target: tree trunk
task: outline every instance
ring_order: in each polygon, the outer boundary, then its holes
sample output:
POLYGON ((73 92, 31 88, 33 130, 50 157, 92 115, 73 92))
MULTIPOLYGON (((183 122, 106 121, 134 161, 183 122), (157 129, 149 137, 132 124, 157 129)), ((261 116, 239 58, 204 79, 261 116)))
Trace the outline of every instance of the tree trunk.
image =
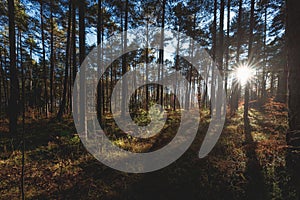
POLYGON ((44 26, 43 8, 43 4, 41 0, 40 5, 40 12, 41 28, 42 46, 42 58, 44 74, 44 103, 45 115, 47 119, 48 117, 48 99, 47 82, 47 75, 46 58, 45 43, 44 26))
POLYGON ((22 200, 25 200, 24 182, 25 162, 25 122, 25 99, 26 101, 25 94, 25 67, 23 63, 22 48, 22 37, 21 32, 19 29, 19 33, 20 51, 20 61, 21 71, 22 89, 22 133, 21 137, 22 143, 22 148, 21 169, 21 194, 22 200))
MULTIPOLYGON (((72 48, 73 46, 72 53, 72 61, 73 69, 72 67, 73 74, 72 79, 73 77, 73 84, 75 83, 77 70, 77 66, 76 49, 76 2, 74 1, 72 1, 72 22, 73 20, 72 29, 72 48)), ((73 112, 73 116, 78 116, 78 97, 76 92, 73 92, 74 95, 72 105, 73 112)), ((73 90, 76 90, 77 87, 74 84, 73 86, 73 90)), ((76 118, 74 119, 75 123, 78 123, 78 119, 76 118)))
MULTIPOLYGON (((85 56, 85 8, 86 4, 85 0, 83 0, 78 2, 79 4, 79 60, 80 64, 82 64, 84 60, 85 56)), ((80 113, 80 129, 83 133, 87 134, 86 119, 86 104, 85 106, 86 101, 86 97, 85 80, 85 69, 84 69, 80 71, 80 91, 79 95, 80 113)))
POLYGON ((103 88, 102 81, 102 76, 99 75, 102 73, 102 69, 101 56, 101 50, 99 53, 99 49, 103 50, 102 49, 102 43, 101 45, 102 37, 101 39, 102 33, 102 0, 98 0, 98 9, 97 28, 97 36, 98 54, 98 59, 97 57, 98 66, 97 71, 98 69, 98 77, 99 82, 97 92, 97 111, 99 118, 100 121, 102 121, 102 116, 103 112, 102 107, 102 86, 103 88), (100 44, 100 48, 99 46, 100 44))
MULTIPOLYGON (((255 0, 251 0, 251 4, 250 19, 250 29, 249 36, 248 53, 248 63, 252 63, 253 57, 252 51, 253 41, 254 20, 254 12, 255 0)), ((248 115, 249 105, 249 96, 250 84, 250 80, 247 81, 245 88, 245 94, 244 111, 244 124, 245 132, 249 132, 249 119, 248 115)))
POLYGON ((222 107, 222 99, 223 81, 223 74, 224 76, 223 69, 223 63, 224 45, 224 16, 225 4, 225 0, 221 0, 220 17, 219 42, 218 60, 218 69, 220 73, 221 77, 220 75, 217 80, 218 82, 218 88, 217 99, 216 114, 219 119, 221 117, 222 107))
MULTIPOLYGON (((148 33, 149 23, 147 18, 146 27, 147 34, 146 37, 146 47, 145 51, 146 51, 145 55, 146 59, 146 76, 145 74, 146 78, 146 111, 150 110, 149 109, 149 88, 148 84, 149 80, 149 51, 148 47, 149 39, 149 31, 148 33)), ((159 56, 159 64, 161 64, 161 59, 159 56)), ((135 80, 135 85, 136 83, 136 78, 135 80)), ((160 48, 159 53, 161 50, 160 48)))
MULTIPOLYGON (((209 104, 213 105, 215 100, 215 89, 216 91, 215 84, 215 68, 216 56, 217 38, 217 0, 214 0, 214 13, 213 30, 212 36, 213 38, 212 54, 213 61, 212 66, 212 70, 211 87, 211 103, 209 104)), ((212 111, 212 106, 210 106, 210 113, 212 116, 213 109, 212 111)))
POLYGON ((51 1, 51 5, 50 7, 51 11, 50 16, 50 26, 51 30, 50 49, 51 53, 50 51, 50 111, 51 115, 53 113, 54 101, 53 94, 54 90, 53 86, 54 72, 54 61, 55 63, 54 54, 54 30, 53 13, 53 1, 51 1))
MULTIPOLYGON (((265 2, 264 9, 264 31, 263 48, 263 57, 264 61, 263 66, 262 83, 261 100, 262 104, 264 104, 266 100, 267 95, 266 92, 266 74, 267 60, 267 56, 266 51, 267 51, 266 47, 267 33, 267 10, 268 2, 265 2)), ((271 89, 272 91, 272 86, 271 89)))
MULTIPOLYGON (((241 34, 241 28, 242 30, 241 22, 243 13, 242 12, 242 8, 243 0, 239 0, 239 8, 237 24, 237 51, 236 60, 236 64, 239 65, 240 59, 241 40, 242 35, 241 34)), ((232 88, 231 105, 231 114, 234 114, 238 109, 239 98, 240 92, 240 88, 239 84, 235 81, 233 81, 232 84, 232 88)))
MULTIPOLYGON (((164 74, 164 36, 165 20, 165 14, 166 0, 163 0, 162 9, 162 18, 161 35, 160 47, 159 56, 159 63, 161 71, 161 80, 163 80, 164 74)), ((164 88, 162 84, 160 94, 160 103, 162 107, 164 107, 163 94, 163 90, 164 88)))
POLYGON ((292 147, 289 152, 288 165, 292 170, 293 174, 293 178, 295 182, 295 187, 297 190, 299 196, 300 194, 300 171, 299 173, 300 165, 300 100, 300 86, 299 82, 300 72, 300 59, 299 55, 300 49, 300 20, 300 8, 298 5, 298 1, 287 1, 287 34, 288 56, 287 54, 289 71, 288 82, 289 95, 288 97, 289 119, 289 130, 287 136, 287 143, 292 147))
POLYGON ((16 51, 15 30, 15 13, 14 0, 8 0, 8 7, 9 27, 9 38, 10 58, 10 89, 9 110, 9 130, 12 135, 16 135, 17 129, 18 108, 19 88, 17 75, 16 60, 16 51))
POLYGON ((69 63, 70 41, 71 23, 71 17, 72 11, 71 13, 72 7, 72 5, 71 0, 69 2, 69 9, 68 22, 67 37, 66 54, 65 66, 64 77, 64 81, 62 101, 60 106, 59 111, 57 116, 58 120, 61 120, 65 110, 67 97, 68 81, 69 63))
POLYGON ((177 76, 177 72, 179 69, 179 61, 180 57, 179 56, 180 40, 180 30, 178 26, 177 37, 177 43, 176 52, 175 69, 175 73, 176 71, 175 77, 174 90, 173 107, 173 111, 176 111, 176 101, 177 99, 179 103, 180 102, 180 98, 179 100, 180 95, 177 96, 178 92, 177 90, 178 86, 177 87, 178 82, 177 81, 178 77, 177 76))
POLYGON ((230 16, 231 6, 231 0, 228 0, 227 5, 227 24, 226 41, 226 61, 224 73, 225 77, 225 92, 227 96, 228 82, 228 77, 229 61, 229 54, 230 38, 230 20, 231 14, 230 16))
MULTIPOLYGON (((122 73, 123 77, 122 86, 122 93, 121 110, 121 116, 125 116, 125 107, 127 96, 127 87, 128 87, 126 78, 123 76, 126 74, 127 70, 127 60, 125 55, 123 55, 122 60, 122 73)), ((128 20, 128 0, 126 0, 125 5, 125 14, 124 31, 124 52, 126 52, 127 48, 127 38, 128 20)))

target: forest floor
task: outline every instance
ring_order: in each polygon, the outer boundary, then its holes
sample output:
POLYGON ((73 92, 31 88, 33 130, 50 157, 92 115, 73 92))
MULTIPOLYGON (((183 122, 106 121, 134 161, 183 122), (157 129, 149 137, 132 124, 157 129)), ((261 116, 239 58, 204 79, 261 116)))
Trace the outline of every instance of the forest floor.
MULTIPOLYGON (((87 152, 81 143, 72 120, 68 119, 63 122, 58 122, 54 120, 44 119, 36 121, 28 120, 26 124, 25 141, 25 193, 27 199, 126 199, 130 200, 151 199, 237 199, 298 199, 285 163, 286 151, 285 135, 287 130, 287 114, 284 105, 270 101, 264 107, 259 109, 252 107, 249 114, 251 128, 251 132, 246 138, 243 129, 242 109, 238 111, 236 115, 228 117, 222 134, 217 144, 209 155, 202 159, 198 159, 198 152, 206 132, 209 123, 207 110, 201 113, 207 117, 202 118, 197 136, 190 148, 178 160, 167 167, 152 173, 138 174, 130 174, 117 171, 103 165, 87 152)), ((0 129, 0 199, 20 199, 21 143, 19 139, 12 139, 8 133, 7 120, 2 119, 0 129)), ((172 139, 172 127, 167 127, 165 133, 148 142, 138 141, 134 143, 123 137, 118 137, 113 140, 115 144, 132 151, 141 151, 154 150, 164 145, 172 139)), ((179 114, 175 113, 172 119, 176 122, 179 114)), ((113 126, 111 118, 107 117, 107 123, 111 123, 109 127, 113 126)))

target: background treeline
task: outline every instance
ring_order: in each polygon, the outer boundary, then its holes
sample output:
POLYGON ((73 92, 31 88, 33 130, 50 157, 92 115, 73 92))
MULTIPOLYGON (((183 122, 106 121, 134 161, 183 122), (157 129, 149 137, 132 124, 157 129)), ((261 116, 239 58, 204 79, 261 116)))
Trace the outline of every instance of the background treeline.
MULTIPOLYGON (((250 99, 257 99, 263 103, 267 97, 276 97, 277 101, 286 102, 287 78, 285 32, 285 2, 281 0, 270 1, 266 0, 252 1, 235 0, 171 1, 164 0, 154 1, 63 1, 31 1, 23 0, 8 4, 5 0, 0 3, 1 12, 0 17, 1 28, 0 33, 1 69, 0 93, 1 105, 0 109, 1 113, 9 114, 13 122, 24 107, 27 115, 34 118, 51 117, 62 118, 63 114, 70 114, 72 109, 72 93, 75 77, 81 63, 90 50, 106 38, 122 31, 142 26, 156 26, 183 32, 205 47, 216 62, 223 75, 225 87, 232 111, 236 110, 242 91, 233 80, 231 73, 237 65, 248 61, 249 47, 249 40, 251 36, 251 64, 257 73, 250 90, 250 99), (9 28, 14 29, 15 34, 9 32, 9 28), (16 55, 10 54, 10 50, 16 52, 16 55)), ((164 64, 164 69, 158 69, 158 75, 163 76, 164 70, 180 70, 194 86, 188 91, 196 93, 201 92, 201 101, 203 106, 209 106, 209 98, 205 89, 205 80, 201 80, 189 64, 175 57, 176 63, 166 60, 162 51, 149 49, 130 53, 126 59, 116 60, 109 70, 101 77, 99 94, 102 100, 97 112, 104 114, 110 111, 109 97, 114 85, 122 76, 124 72, 134 68, 136 64, 143 62, 164 64), (202 86, 201 90, 197 87, 202 86)), ((142 99, 148 103, 141 103, 142 108, 147 109, 149 102, 166 98, 164 103, 174 109, 179 108, 172 96, 167 94, 158 86, 140 88, 135 99, 142 99)), ((126 38, 122 42, 125 47, 126 38)), ((13 130, 15 125, 10 125, 13 130)))

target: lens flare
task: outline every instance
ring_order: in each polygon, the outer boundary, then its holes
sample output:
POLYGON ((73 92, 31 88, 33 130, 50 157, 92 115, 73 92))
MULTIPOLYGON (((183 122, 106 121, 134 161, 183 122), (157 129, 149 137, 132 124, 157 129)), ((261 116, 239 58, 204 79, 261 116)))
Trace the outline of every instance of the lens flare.
POLYGON ((253 78, 254 73, 253 68, 252 70, 249 66, 245 65, 241 65, 243 66, 238 67, 235 72, 236 79, 239 81, 242 86, 245 86, 247 83, 248 82, 253 78))

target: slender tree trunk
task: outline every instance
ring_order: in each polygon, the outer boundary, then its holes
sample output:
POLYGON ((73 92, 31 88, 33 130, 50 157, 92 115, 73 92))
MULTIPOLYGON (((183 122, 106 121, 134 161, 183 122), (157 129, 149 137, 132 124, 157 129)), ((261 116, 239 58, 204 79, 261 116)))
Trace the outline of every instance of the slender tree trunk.
MULTIPOLYGON (((243 13, 242 12, 242 8, 243 0, 239 0, 239 8, 237 24, 237 49, 236 60, 236 64, 239 65, 240 59, 241 40, 242 35, 241 32, 242 27, 241 24, 242 17, 243 13)), ((238 109, 239 98, 240 92, 240 88, 239 84, 235 81, 233 81, 232 84, 232 88, 231 105, 231 114, 234 114, 238 109)))
MULTIPOLYGON (((29 86, 28 84, 29 92, 28 90, 29 96, 29 107, 33 108, 32 107, 34 106, 34 102, 32 90, 33 82, 33 73, 32 75, 33 67, 32 59, 33 51, 33 40, 34 39, 30 38, 31 42, 30 40, 30 58, 29 75, 29 86)), ((34 119, 34 112, 32 112, 32 116, 34 119)))
POLYGON ((98 7, 97 30, 97 35, 98 53, 98 58, 97 60, 98 64, 98 68, 99 82, 97 91, 97 111, 99 118, 100 121, 102 121, 102 116, 103 112, 102 107, 103 109, 102 102, 102 86, 103 88, 102 81, 102 76, 99 75, 102 73, 102 64, 100 59, 101 57, 101 53, 102 47, 101 43, 102 39, 101 37, 102 35, 101 30, 102 32, 102 0, 98 0, 98 7), (99 46, 100 44, 100 48, 99 46), (99 51, 100 49, 100 53, 99 51))
POLYGON ((50 11, 51 9, 50 18, 50 30, 51 28, 50 51, 51 51, 50 54, 50 112, 52 115, 53 111, 54 103, 53 93, 54 87, 53 88, 54 71, 54 61, 55 63, 54 54, 54 30, 53 13, 53 1, 51 1, 51 6, 50 11))
POLYGON ((68 81, 69 63, 70 41, 71 23, 71 17, 72 11, 71 13, 72 7, 72 5, 71 0, 69 2, 69 10, 68 21, 67 38, 66 54, 65 67, 64 76, 63 93, 62 100, 57 117, 59 121, 60 120, 61 120, 66 107, 67 93, 68 85, 68 81))
MULTIPOLYGON (((73 83, 73 79, 72 75, 73 76, 72 70, 73 60, 72 55, 73 45, 72 47, 73 43, 72 41, 73 39, 71 35, 70 50, 70 56, 69 54, 70 62, 69 73, 69 77, 68 81, 70 82, 68 84, 69 88, 68 86, 69 91, 68 89, 69 99, 69 113, 72 113, 73 104, 72 101, 72 89, 73 83)), ((72 21, 72 25, 73 27, 73 23, 72 21)))
MULTIPOLYGON (((253 39, 254 21, 254 16, 255 0, 251 0, 251 4, 250 19, 250 31, 249 36, 248 53, 248 63, 252 63, 253 57, 252 58, 253 54, 252 49, 253 43, 253 39)), ((249 80, 246 84, 245 89, 245 94, 244 111, 244 116, 245 132, 249 132, 249 128, 251 127, 248 127, 249 123, 248 111, 249 109, 249 94, 250 86, 250 82, 249 80)))
POLYGON ((178 26, 177 37, 177 43, 176 52, 175 69, 175 73, 176 71, 175 78, 174 94, 173 105, 173 111, 176 111, 176 101, 177 99, 179 103, 180 101, 180 99, 178 98, 180 95, 177 96, 178 93, 177 88, 178 88, 177 85, 178 84, 177 81, 178 77, 177 79, 177 72, 179 69, 179 61, 180 57, 179 56, 180 40, 180 33, 179 28, 178 26))
MULTIPOLYGON (((165 20, 165 14, 166 0, 163 0, 162 9, 162 19, 161 34, 160 49, 159 53, 159 57, 161 73, 161 80, 163 80, 164 76, 164 38, 165 40, 164 36, 165 20)), ((162 107, 164 106, 163 99, 163 90, 164 88, 162 84, 160 94, 160 103, 162 107)))
MULTIPOLYGON (((126 78, 123 76, 126 74, 127 70, 127 61, 126 56, 123 56, 122 59, 122 73, 123 77, 122 88, 122 93, 121 110, 121 116, 125 116, 125 107, 127 96, 127 87, 128 87, 126 78)), ((127 38, 128 20, 128 0, 126 0, 125 5, 125 14, 124 31, 124 52, 126 52, 127 48, 127 38)))
MULTIPOLYGON (((187 91, 186 89, 186 94, 185 107, 188 111, 190 109, 191 95, 192 85, 192 81, 193 65, 189 66, 188 75, 188 82, 189 80, 187 91)), ((193 38, 190 38, 190 46, 191 50, 190 53, 190 57, 192 58, 192 62, 193 64, 194 54, 194 42, 193 38)), ((196 26, 196 14, 194 14, 193 17, 193 24, 192 33, 194 33, 196 26)))
POLYGON ((216 109, 216 114, 219 119, 221 116, 222 109, 222 105, 223 103, 219 101, 222 101, 223 89, 223 75, 224 77, 223 68, 223 63, 224 45, 224 18, 225 4, 225 0, 221 0, 220 17, 220 21, 219 38, 219 42, 218 61, 218 69, 220 73, 221 77, 220 75, 217 80, 218 82, 217 104, 216 109))
POLYGON ((215 93, 216 89, 215 86, 215 68, 216 56, 217 38, 217 0, 214 0, 214 13, 213 30, 212 37, 213 37, 212 56, 213 60, 212 67, 212 71, 211 86, 211 90, 210 105, 211 103, 210 110, 210 114, 212 114, 213 110, 212 111, 212 106, 215 102, 215 93))
MULTIPOLYGON (((263 104, 265 103, 267 94, 266 93, 266 74, 267 60, 267 56, 266 51, 267 51, 266 47, 267 33, 267 16, 268 2, 265 2, 264 9, 264 31, 263 48, 263 56, 264 61, 263 66, 262 83, 261 100, 261 101, 263 104)), ((271 88, 272 90, 272 87, 271 88)))
POLYGON ((227 24, 226 41, 226 58, 225 71, 224 75, 225 73, 225 91, 227 96, 228 84, 228 76, 229 64, 229 60, 230 54, 229 56, 230 39, 230 20, 231 14, 230 16, 231 8, 231 0, 227 0, 227 24))
MULTIPOLYGON (((280 74, 279 72, 278 85, 277 91, 276 98, 275 100, 279 102, 286 103, 287 103, 288 95, 288 64, 287 62, 284 66, 283 70, 280 74)), ((287 28, 288 24, 288 18, 287 20, 288 15, 287 13, 286 18, 286 22, 285 26, 286 28, 285 41, 288 41, 288 32, 287 28)), ((289 51, 287 47, 289 46, 285 43, 284 46, 284 52, 288 52, 289 51)), ((286 6, 286 3, 283 3, 283 6, 286 6)))
MULTIPOLYGON (((85 8, 86 4, 85 0, 83 0, 78 2, 79 4, 79 60, 80 64, 82 64, 85 58, 85 8)), ((86 74, 85 69, 84 69, 80 71, 80 90, 79 97, 80 103, 79 101, 80 107, 80 128, 83 133, 87 134, 86 119, 86 104, 85 106, 86 98, 85 79, 86 74)))
MULTIPOLYGON (((77 71, 77 66, 76 49, 76 2, 74 1, 72 1, 72 19, 73 23, 72 30, 72 48, 73 46, 72 55, 72 61, 73 69, 72 67, 73 74, 72 79, 73 77, 73 84, 76 84, 75 83, 77 71)), ((73 116, 78 116, 78 97, 76 92, 73 92, 73 103, 72 101, 73 116)), ((74 119, 75 123, 78 123, 78 118, 76 118, 74 119)), ((75 90, 78 88, 74 85, 73 86, 73 90, 75 90)))
POLYGON ((16 51, 15 30, 15 13, 14 0, 8 0, 8 7, 9 27, 9 34, 10 62, 10 89, 9 110, 9 130, 12 135, 16 135, 17 133, 17 128, 18 108, 19 89, 18 81, 18 77, 16 65, 16 51))
MULTIPOLYGON (((146 27, 146 33, 147 31, 146 40, 146 50, 145 48, 146 54, 145 53, 146 61, 146 76, 145 74, 146 78, 146 111, 150 110, 149 109, 149 88, 148 84, 149 80, 149 52, 148 46, 149 40, 149 28, 148 30, 149 24, 148 20, 147 18, 146 27)), ((135 81, 136 83, 136 78, 135 81)), ((159 51, 161 51, 160 49, 159 51)), ((160 57, 159 60, 160 61, 160 57)), ((158 63, 160 64, 162 63, 158 63)))
POLYGON ((22 200, 25 199, 24 183, 25 177, 24 178, 25 168, 25 129, 25 99, 26 101, 25 95, 26 97, 25 90, 25 69, 22 59, 23 61, 22 50, 22 42, 21 31, 19 31, 20 53, 20 63, 21 67, 22 91, 22 134, 21 138, 22 142, 22 157, 21 161, 22 165, 21 170, 21 186, 22 200))
POLYGON ((48 117, 48 102, 47 79, 47 73, 46 58, 45 42, 44 25, 43 8, 43 3, 41 0, 40 5, 40 13, 41 27, 42 45, 42 58, 44 74, 44 103, 45 115, 47 119, 48 117))

